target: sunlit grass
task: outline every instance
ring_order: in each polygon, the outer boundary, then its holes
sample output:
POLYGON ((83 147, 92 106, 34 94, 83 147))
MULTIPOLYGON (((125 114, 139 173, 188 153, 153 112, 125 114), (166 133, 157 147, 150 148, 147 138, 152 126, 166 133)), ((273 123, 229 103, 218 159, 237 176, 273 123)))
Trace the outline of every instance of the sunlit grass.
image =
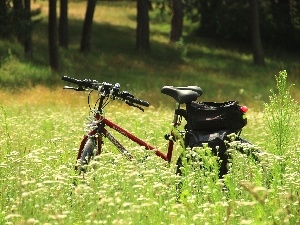
MULTIPOLYGON (((295 158, 288 158, 265 154, 259 156, 263 159, 260 164, 232 150, 233 159, 230 172, 223 181, 216 179, 218 173, 214 170, 200 170, 187 167, 187 174, 182 177, 175 175, 175 162, 182 150, 179 145, 175 148, 174 159, 169 165, 159 158, 123 138, 119 138, 135 156, 134 160, 129 162, 117 152, 111 144, 107 143, 103 146, 105 152, 91 164, 87 174, 78 176, 74 170, 75 160, 80 140, 83 134, 83 123, 88 110, 86 106, 86 93, 82 93, 38 87, 12 95, 1 93, 0 132, 7 135, 0 142, 1 159, 0 164, 0 224, 138 224, 271 224, 299 224, 298 210, 299 206, 299 156, 299 144, 287 150, 295 158), (180 182, 184 184, 182 190, 177 189, 180 182), (284 163, 286 170, 280 171, 284 163), (282 177, 272 177, 280 173, 282 177)), ((152 107, 144 112, 129 107, 119 102, 113 102, 107 110, 106 116, 163 151, 166 151, 166 142, 163 136, 167 133, 172 119, 172 110, 162 106, 158 108, 152 107)), ((249 123, 241 134, 264 149, 270 139, 261 113, 250 111, 248 115, 249 123)), ((212 156, 203 154, 200 147, 199 152, 205 159, 206 168, 215 168, 216 162, 212 156)), ((193 168, 198 168, 197 163, 193 168)))

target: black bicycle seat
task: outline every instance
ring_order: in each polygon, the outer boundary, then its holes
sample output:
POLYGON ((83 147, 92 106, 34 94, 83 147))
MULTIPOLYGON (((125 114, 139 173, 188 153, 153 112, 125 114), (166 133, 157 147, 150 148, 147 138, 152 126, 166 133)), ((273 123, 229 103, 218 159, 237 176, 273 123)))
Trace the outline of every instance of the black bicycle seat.
POLYGON ((178 87, 169 86, 165 86, 161 89, 161 93, 165 94, 172 97, 180 104, 184 104, 192 102, 197 100, 197 98, 201 96, 203 92, 201 88, 196 86, 178 87))

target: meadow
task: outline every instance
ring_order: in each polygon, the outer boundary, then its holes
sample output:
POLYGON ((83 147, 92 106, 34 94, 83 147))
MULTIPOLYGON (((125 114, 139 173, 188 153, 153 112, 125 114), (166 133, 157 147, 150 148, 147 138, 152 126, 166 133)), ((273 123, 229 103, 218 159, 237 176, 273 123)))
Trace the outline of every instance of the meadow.
MULTIPOLYGON (((1 59, 0 124, 0 224, 130 224, 300 224, 300 159, 298 105, 293 99, 299 101, 299 62, 296 56, 268 53, 266 68, 252 67, 249 50, 235 49, 225 44, 214 45, 209 40, 187 37, 177 45, 169 45, 167 39, 168 27, 153 11, 152 20, 157 22, 152 25, 152 51, 147 56, 134 52, 134 8, 131 3, 120 2, 115 4, 101 2, 95 14, 95 35, 92 40, 95 47, 89 55, 82 56, 78 51, 80 21, 86 5, 78 1, 70 4, 72 40, 69 50, 62 50, 62 67, 60 73, 52 74, 47 66, 47 57, 42 50, 45 46, 45 21, 40 24, 35 33, 36 52, 34 62, 28 63, 22 58, 20 46, 12 42, 0 41, 1 59), (113 146, 108 143, 104 144, 104 153, 94 161, 86 175, 78 175, 74 170, 75 160, 80 141, 84 134, 83 124, 88 113, 87 94, 63 90, 60 75, 73 75, 79 78, 90 78, 113 83, 120 82, 123 88, 150 102, 151 106, 143 112, 116 101, 108 106, 106 116, 145 140, 163 150, 167 146, 163 135, 169 131, 174 101, 159 93, 162 85, 200 85, 204 90, 204 95, 198 100, 217 101, 236 99, 249 106, 248 125, 243 129, 242 136, 264 150, 259 164, 242 154, 237 154, 237 143, 231 142, 232 161, 229 174, 222 180, 217 180, 216 162, 209 149, 203 148, 196 151, 202 156, 206 169, 199 170, 199 165, 187 164, 185 176, 176 176, 175 163, 183 149, 178 145, 171 165, 125 140, 120 140, 135 154, 135 159, 130 162, 116 152, 113 146), (279 82, 274 78, 285 67, 290 75, 279 82), (107 42, 117 34, 115 42, 107 42), (183 184, 181 191, 177 188, 179 183, 183 184), (297 84, 289 89, 291 83, 297 84)), ((36 1, 43 6, 43 12, 48 11, 45 2, 36 1)))
MULTIPOLYGON (((9 99, 7 95, 1 106, 1 147, 0 168, 1 177, 0 188, 1 207, 0 224, 177 224, 299 224, 299 184, 299 125, 292 131, 292 140, 281 155, 276 150, 263 114, 251 112, 248 115, 249 124, 241 134, 268 150, 261 155, 262 161, 258 164, 244 155, 237 153, 234 141, 231 148, 232 155, 231 172, 222 180, 217 179, 217 165, 214 157, 209 154, 210 148, 199 149, 206 169, 199 170, 199 164, 186 166, 186 176, 175 175, 175 162, 182 150, 178 145, 173 160, 170 165, 154 155, 122 139, 122 141, 135 156, 134 160, 129 162, 123 157, 108 143, 104 145, 104 153, 92 163, 88 173, 79 175, 74 171, 75 160, 80 140, 83 134, 83 123, 87 114, 86 93, 77 93, 64 90, 50 91, 46 88, 40 87, 36 89, 40 95, 28 91, 14 99, 9 99), (181 191, 177 189, 179 183, 183 184, 181 191)), ((172 111, 165 107, 147 109, 144 113, 137 109, 132 109, 119 102, 113 102, 105 115, 155 146, 163 149, 166 145, 163 135, 169 130, 172 111)))

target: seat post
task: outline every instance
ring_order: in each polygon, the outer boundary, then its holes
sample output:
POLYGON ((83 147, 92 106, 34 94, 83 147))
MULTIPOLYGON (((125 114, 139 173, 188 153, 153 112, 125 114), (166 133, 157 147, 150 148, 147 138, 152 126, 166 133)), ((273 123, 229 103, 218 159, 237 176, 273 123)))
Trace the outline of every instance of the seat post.
POLYGON ((178 119, 178 115, 176 114, 176 110, 180 109, 180 105, 182 105, 180 103, 176 102, 176 106, 174 112, 173 124, 174 126, 177 125, 178 119))

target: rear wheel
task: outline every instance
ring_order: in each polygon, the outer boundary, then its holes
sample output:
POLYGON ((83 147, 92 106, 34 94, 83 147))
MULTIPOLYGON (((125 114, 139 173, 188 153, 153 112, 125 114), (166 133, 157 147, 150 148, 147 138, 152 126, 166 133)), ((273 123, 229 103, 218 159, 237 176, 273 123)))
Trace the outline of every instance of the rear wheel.
MULTIPOLYGON (((219 139, 218 142, 214 141, 208 142, 208 147, 211 148, 213 155, 218 156, 220 159, 218 163, 219 163, 219 178, 223 178, 228 172, 227 166, 228 160, 231 157, 225 152, 228 148, 224 141, 219 139)), ((262 152, 254 145, 250 142, 243 138, 239 137, 235 140, 241 143, 236 145, 235 150, 250 157, 255 161, 258 163, 260 161, 258 155, 256 155, 262 152)), ((195 157, 191 157, 187 159, 184 159, 185 155, 184 153, 181 153, 176 163, 176 174, 181 175, 182 175, 182 168, 184 165, 183 160, 187 160, 187 163, 191 163, 190 161, 194 162, 197 161, 201 162, 201 158, 199 158, 195 159, 195 157)), ((202 143, 200 143, 190 148, 193 153, 193 147, 203 147, 202 143)))
POLYGON ((235 149, 241 152, 239 153, 245 154, 249 157, 251 157, 254 161, 258 163, 260 162, 259 155, 259 154, 263 152, 256 146, 247 140, 243 138, 239 137, 236 139, 241 143, 241 147, 235 149))

